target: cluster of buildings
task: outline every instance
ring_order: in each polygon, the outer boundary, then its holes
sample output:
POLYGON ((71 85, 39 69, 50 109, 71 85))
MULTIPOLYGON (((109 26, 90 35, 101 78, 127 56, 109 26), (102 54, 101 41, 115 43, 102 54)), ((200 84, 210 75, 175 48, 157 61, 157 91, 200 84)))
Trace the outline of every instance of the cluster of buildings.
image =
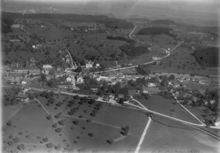
POLYGON ((76 28, 72 28, 71 26, 70 30, 72 31, 79 32, 91 33, 89 32, 95 32, 101 29, 100 28, 99 26, 101 25, 96 25, 96 24, 92 26, 81 26, 76 28))

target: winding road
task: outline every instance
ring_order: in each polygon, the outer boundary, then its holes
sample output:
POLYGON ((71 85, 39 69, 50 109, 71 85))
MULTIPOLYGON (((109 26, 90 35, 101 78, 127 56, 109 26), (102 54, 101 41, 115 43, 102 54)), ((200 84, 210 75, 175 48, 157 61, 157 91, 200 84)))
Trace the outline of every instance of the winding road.
MULTIPOLYGON (((167 51, 169 50, 164 50, 167 52, 167 56, 166 54, 165 56, 160 58, 157 60, 155 60, 141 64, 142 65, 148 65, 155 62, 156 61, 162 60, 163 59, 169 57, 172 51, 173 51, 183 43, 183 41, 182 41, 173 48, 171 49, 173 50, 167 51)), ((133 68, 138 67, 138 65, 135 65, 127 67, 113 69, 104 71, 92 72, 96 74, 97 73, 110 72, 120 70, 130 69, 133 68)), ((132 36, 133 31, 134 32, 137 27, 136 24, 134 28, 131 32, 130 31, 129 37, 134 40, 134 38, 132 36)), ((136 41, 138 41, 137 39, 136 41)))

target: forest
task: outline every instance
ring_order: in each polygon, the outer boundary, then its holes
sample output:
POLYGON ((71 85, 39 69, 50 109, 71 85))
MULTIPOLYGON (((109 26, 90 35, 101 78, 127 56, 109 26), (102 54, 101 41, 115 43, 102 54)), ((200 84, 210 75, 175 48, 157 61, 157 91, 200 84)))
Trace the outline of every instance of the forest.
POLYGON ((2 33, 5 33, 12 32, 11 26, 13 25, 14 21, 14 17, 12 15, 4 13, 2 13, 2 24, 1 22, 2 29, 2 33))
POLYGON ((211 67, 218 67, 219 65, 219 61, 218 56, 219 58, 219 48, 217 47, 210 46, 206 47, 201 47, 195 50, 193 54, 192 54, 196 59, 198 63, 202 66, 211 67))

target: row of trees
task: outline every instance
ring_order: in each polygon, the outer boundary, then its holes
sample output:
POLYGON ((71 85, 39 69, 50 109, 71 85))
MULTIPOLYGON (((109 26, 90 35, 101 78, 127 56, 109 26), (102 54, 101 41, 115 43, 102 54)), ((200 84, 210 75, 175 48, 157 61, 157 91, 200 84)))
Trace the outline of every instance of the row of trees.
POLYGON ((126 42, 130 44, 134 44, 136 42, 134 40, 125 38, 126 37, 116 36, 118 37, 111 36, 107 36, 106 39, 115 40, 125 41, 126 42))

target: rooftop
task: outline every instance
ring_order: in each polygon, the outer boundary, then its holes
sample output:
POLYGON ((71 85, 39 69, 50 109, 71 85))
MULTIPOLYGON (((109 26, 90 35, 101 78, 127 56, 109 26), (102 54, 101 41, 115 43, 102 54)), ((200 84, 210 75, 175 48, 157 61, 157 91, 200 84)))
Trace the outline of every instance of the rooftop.
POLYGON ((147 91, 150 92, 159 92, 161 90, 157 87, 143 87, 142 89, 147 91))
POLYGON ((23 99, 28 98, 28 95, 24 93, 17 93, 19 94, 15 97, 20 98, 25 98, 23 99))

